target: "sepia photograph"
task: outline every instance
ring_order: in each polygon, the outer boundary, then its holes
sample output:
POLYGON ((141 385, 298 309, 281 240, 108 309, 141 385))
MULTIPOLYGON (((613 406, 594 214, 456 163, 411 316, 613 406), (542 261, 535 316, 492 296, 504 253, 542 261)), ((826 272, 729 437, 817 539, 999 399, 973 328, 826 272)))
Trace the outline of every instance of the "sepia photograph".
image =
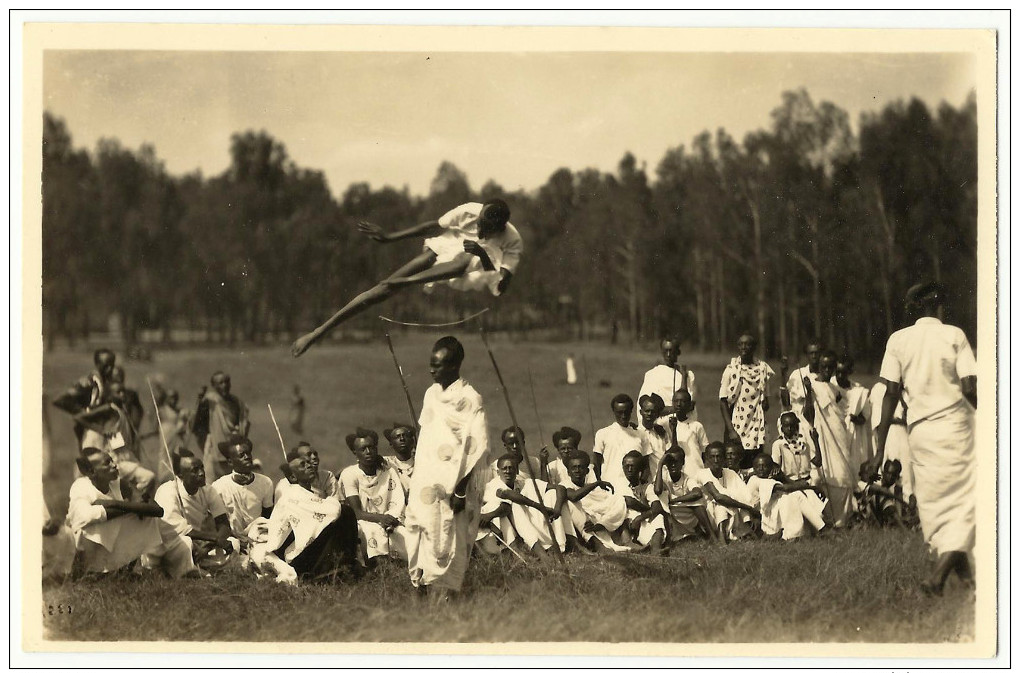
POLYGON ((23 386, 20 467, 23 645, 25 651, 637 654, 642 656, 991 657, 997 653, 999 592, 997 471, 996 30, 912 30, 25 23, 23 30, 23 386))

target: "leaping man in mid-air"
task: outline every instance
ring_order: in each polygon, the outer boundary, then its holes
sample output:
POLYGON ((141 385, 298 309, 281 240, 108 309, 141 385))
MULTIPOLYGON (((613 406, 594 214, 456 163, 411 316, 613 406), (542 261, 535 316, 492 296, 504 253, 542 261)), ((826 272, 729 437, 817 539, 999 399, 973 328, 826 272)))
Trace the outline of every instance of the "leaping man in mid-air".
POLYGON ((417 237, 425 238, 423 252, 370 289, 357 296, 316 329, 296 340, 291 349, 292 356, 298 357, 340 323, 370 307, 387 299, 402 288, 413 285, 424 285, 427 292, 434 283, 444 282, 461 291, 489 289, 496 297, 506 292, 524 249, 518 230, 509 222, 510 210, 503 200, 493 199, 483 203, 466 203, 446 213, 436 221, 430 221, 393 233, 385 233, 378 225, 363 221, 358 224, 359 231, 375 241, 386 243, 417 237))

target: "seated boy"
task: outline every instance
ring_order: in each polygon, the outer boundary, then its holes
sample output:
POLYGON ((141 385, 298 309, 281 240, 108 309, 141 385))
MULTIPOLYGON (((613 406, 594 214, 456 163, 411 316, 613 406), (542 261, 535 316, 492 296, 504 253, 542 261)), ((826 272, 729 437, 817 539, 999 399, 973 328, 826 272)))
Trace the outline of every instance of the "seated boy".
MULTIPOLYGON (((484 551, 498 553, 500 544, 493 536, 498 535, 504 544, 512 546, 519 539, 527 549, 536 552, 550 550, 555 542, 563 551, 567 546, 567 534, 564 521, 561 515, 566 496, 563 486, 552 486, 543 481, 525 478, 519 474, 517 458, 511 454, 505 454, 496 460, 499 476, 486 485, 483 497, 479 530, 475 543, 484 551), (555 541, 550 533, 547 517, 551 522, 555 541)), ((570 535, 574 532, 571 526, 570 535)))
POLYGON ((622 468, 626 484, 620 483, 616 490, 623 495, 628 511, 628 519, 623 528, 624 533, 622 539, 626 543, 636 544, 636 551, 648 549, 652 554, 662 554, 664 550, 663 546, 665 539, 665 520, 663 508, 652 486, 642 479, 642 474, 645 468, 646 458, 639 452, 633 449, 623 457, 622 468))
POLYGON ((252 445, 249 439, 241 435, 232 435, 226 441, 219 444, 217 448, 226 459, 231 473, 223 476, 213 482, 212 487, 221 497, 226 508, 231 529, 256 541, 264 537, 267 521, 274 503, 274 488, 270 477, 254 472, 252 453, 252 445))
POLYGON ((267 530, 262 542, 253 546, 251 554, 252 561, 261 572, 275 576, 277 582, 293 584, 299 580, 315 582, 334 582, 345 577, 359 578, 362 572, 358 560, 359 533, 356 515, 351 507, 341 504, 335 496, 318 497, 311 489, 318 473, 307 456, 291 450, 287 455, 291 472, 297 483, 284 491, 282 500, 276 504, 267 523, 267 530))
POLYGON ((622 494, 616 494, 611 483, 595 479, 588 454, 577 449, 566 458, 568 480, 564 483, 567 499, 566 506, 573 526, 579 537, 595 552, 602 553, 609 551, 629 551, 629 547, 615 543, 613 537, 619 539, 622 527, 627 518, 627 504, 622 494))
POLYGON ((697 534, 707 537, 714 536, 714 529, 705 509, 705 500, 701 489, 693 480, 684 474, 685 454, 681 449, 672 449, 666 453, 655 478, 653 488, 666 514, 667 531, 670 541, 678 541, 682 538, 697 534))
POLYGON ((725 467, 725 449, 722 442, 715 441, 710 443, 706 451, 706 468, 694 475, 695 482, 700 484, 706 497, 706 509, 717 535, 716 539, 723 541, 742 538, 753 532, 749 522, 760 515, 749 503, 750 495, 746 485, 737 473, 725 467))
POLYGON ((707 434, 703 425, 698 421, 689 419, 695 407, 690 393, 686 390, 682 389, 676 391, 673 397, 673 402, 674 415, 669 418, 670 438, 672 446, 680 448, 685 453, 685 474, 692 475, 704 468, 702 456, 708 444, 707 434))
MULTIPOLYGON (((541 466, 539 460, 533 456, 529 456, 529 461, 525 463, 522 447, 525 441, 525 434, 521 428, 511 426, 504 429, 501 434, 501 439, 503 443, 504 455, 509 455, 517 461, 519 474, 529 478, 533 476, 537 478, 541 478, 541 466)), ((492 462, 490 468, 491 472, 490 479, 499 479, 498 459, 492 462)))
MULTIPOLYGON (((337 496, 338 490, 338 479, 331 471, 319 469, 319 454, 307 441, 300 441, 294 450, 306 456, 316 472, 316 477, 312 484, 312 491, 320 497, 337 496)), ((274 501, 281 500, 283 490, 296 483, 284 473, 284 477, 277 484, 274 491, 274 501)))
POLYGON ((746 453, 739 438, 730 438, 724 441, 725 459, 726 467, 736 473, 746 483, 754 471, 750 466, 744 467, 746 458, 746 453))
POLYGON ((411 425, 404 423, 394 423, 392 428, 384 429, 383 434, 389 443, 394 455, 385 459, 391 469, 396 471, 406 495, 410 485, 410 480, 413 473, 416 444, 416 435, 415 430, 411 425))
POLYGON ((797 539, 803 535, 806 522, 817 531, 821 531, 825 526, 822 514, 825 505, 817 496, 807 480, 788 481, 781 473, 777 481, 774 463, 769 455, 762 453, 754 458, 754 473, 748 481, 748 487, 751 497, 751 504, 759 508, 762 533, 767 536, 777 536, 781 533, 783 540, 797 539))
POLYGON ((780 417, 780 425, 781 435, 773 444, 771 450, 771 459, 775 466, 792 481, 811 480, 817 483, 817 466, 820 462, 820 455, 812 456, 808 445, 799 431, 800 421, 797 415, 793 412, 784 412, 780 417))
POLYGON ((173 470, 176 478, 163 484, 156 491, 154 500, 164 511, 163 520, 174 528, 190 549, 194 560, 199 567, 208 570, 227 566, 225 557, 232 554, 236 560, 240 549, 240 542, 230 529, 226 508, 217 492, 206 484, 206 476, 203 462, 187 450, 183 449, 173 456, 173 470))
MULTIPOLYGON (((553 444, 558 454, 557 459, 548 463, 549 452, 544 446, 541 450, 539 458, 542 469, 542 478, 550 484, 555 485, 565 485, 569 480, 566 464, 567 460, 573 452, 577 451, 581 440, 581 433, 573 428, 565 426, 553 433, 553 444)), ((586 482, 594 480, 594 474, 592 470, 590 477, 586 477, 586 482)))
POLYGON ((107 452, 87 447, 75 461, 83 475, 71 485, 67 524, 74 537, 76 551, 75 575, 85 572, 106 573, 115 571, 139 559, 144 567, 160 567, 173 578, 198 575, 189 548, 174 529, 162 520, 163 510, 158 504, 129 502, 126 498, 129 489, 121 484, 114 460, 107 452))
POLYGON ((347 436, 346 441, 353 449, 357 463, 344 469, 340 477, 346 504, 355 512, 362 544, 369 566, 374 566, 376 557, 383 556, 406 559, 407 551, 404 539, 403 517, 406 499, 398 474, 386 464, 379 461, 377 432, 359 427, 355 433, 347 436))
POLYGON ((916 517, 912 504, 903 498, 903 487, 901 482, 902 466, 898 459, 884 461, 881 477, 873 482, 858 481, 862 515, 872 517, 881 526, 892 525, 903 527, 910 525, 916 517))

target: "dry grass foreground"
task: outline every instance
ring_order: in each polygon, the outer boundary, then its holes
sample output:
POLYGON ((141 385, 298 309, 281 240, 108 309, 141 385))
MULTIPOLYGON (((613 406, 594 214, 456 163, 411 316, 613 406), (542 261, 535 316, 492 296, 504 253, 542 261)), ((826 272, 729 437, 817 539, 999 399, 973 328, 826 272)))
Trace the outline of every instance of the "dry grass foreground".
POLYGON ((917 587, 928 564, 919 533, 860 529, 791 543, 742 542, 723 547, 697 541, 679 546, 668 559, 643 556, 567 557, 563 566, 554 558, 529 559, 527 565, 511 557, 473 559, 462 596, 438 608, 416 597, 401 563, 386 563, 358 584, 289 587, 237 573, 205 580, 173 581, 158 575, 123 575, 46 588, 44 598, 48 605, 72 606, 72 613, 43 616, 49 638, 76 640, 197 640, 339 642, 497 642, 520 641, 696 642, 955 642, 973 639, 974 595, 953 579, 942 598, 925 597, 917 587))

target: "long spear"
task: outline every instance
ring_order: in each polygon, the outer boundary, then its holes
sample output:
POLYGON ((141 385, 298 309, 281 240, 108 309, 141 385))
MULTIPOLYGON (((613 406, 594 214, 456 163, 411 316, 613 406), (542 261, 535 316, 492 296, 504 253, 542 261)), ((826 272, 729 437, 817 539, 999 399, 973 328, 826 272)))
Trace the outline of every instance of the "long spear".
POLYGON ((409 390, 404 377, 402 369, 397 359, 390 335, 387 331, 385 337, 393 360, 398 373, 405 396, 413 428, 417 434, 420 429, 418 423, 417 417, 409 390))
POLYGON ((185 516, 183 501, 180 491, 180 485, 178 481, 178 476, 175 471, 172 456, 168 446, 161 420, 152 385, 147 376, 146 380, 154 408, 162 444, 168 460, 171 471, 172 477, 175 483, 175 489, 182 516, 185 516))
POLYGON ((267 405, 270 415, 278 436, 284 459, 284 463, 285 465, 289 464, 286 447, 278 424, 272 409, 271 404, 267 403, 267 405))
POLYGON ((588 372, 589 368, 587 362, 586 353, 582 353, 582 358, 584 366, 585 380, 586 397, 590 423, 590 427, 592 435, 593 447, 594 447, 595 428, 593 419, 590 389, 589 376, 588 372))
MULTIPOLYGON (((488 342, 484 328, 482 326, 480 333, 482 341, 486 348, 496 374, 508 408, 514 428, 520 428, 512 404, 506 385, 493 352, 488 342)), ((538 490, 537 483, 530 465, 530 460, 522 437, 521 447, 535 493, 539 500, 539 504, 542 504, 542 493, 538 490)), ((563 552, 560 548, 555 536, 551 517, 542 512, 551 537, 552 544, 561 560, 563 552)))
POLYGON ((529 363, 528 368, 529 384, 531 392, 535 414, 539 432, 540 443, 543 443, 543 448, 545 448, 544 441, 544 434, 537 403, 537 397, 535 391, 531 368, 529 363))

